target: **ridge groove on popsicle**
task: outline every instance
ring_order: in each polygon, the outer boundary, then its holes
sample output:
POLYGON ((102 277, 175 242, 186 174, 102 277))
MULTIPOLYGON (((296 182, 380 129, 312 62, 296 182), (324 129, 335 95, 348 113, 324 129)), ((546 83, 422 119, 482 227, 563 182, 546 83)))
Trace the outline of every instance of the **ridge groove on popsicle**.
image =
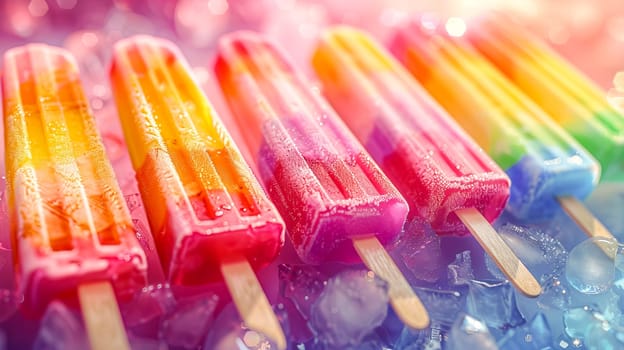
MULTIPOLYGON (((560 206, 558 198, 572 196, 582 199, 590 193, 598 181, 600 170, 599 165, 589 153, 550 118, 548 114, 525 95, 463 38, 455 38, 446 34, 421 28, 418 23, 411 23, 399 31, 391 45, 392 49, 409 70, 427 89, 500 165, 510 176, 512 181, 511 196, 508 209, 514 216, 527 220, 542 220, 550 218, 560 206)), ((599 228, 594 225, 583 225, 583 229, 591 236, 599 233, 588 228, 599 228)), ((574 215, 579 211, 565 209, 568 213, 574 215)))
POLYGON ((495 219, 503 208, 508 194, 509 180, 495 164, 485 156, 445 114, 389 55, 384 56, 382 49, 362 33, 348 27, 337 27, 328 30, 322 37, 313 59, 313 65, 323 84, 323 91, 342 117, 365 145, 410 203, 410 219, 428 222, 441 234, 457 233, 467 229, 458 227, 463 222, 519 290, 530 296, 538 296, 541 288, 535 279, 488 223, 495 219), (405 144, 403 157, 413 160, 408 168, 392 166, 391 159, 401 143, 405 144), (428 178, 416 187, 411 182, 414 177, 428 178), (375 143, 388 144, 387 149, 376 148, 375 143), (456 200, 451 199, 453 191, 458 193, 456 200), (446 197, 451 198, 447 200, 435 200, 446 197), (380 128, 386 132, 376 133, 380 128), (481 230, 475 234, 474 228, 481 230), (469 210, 471 215, 464 215, 469 210))
MULTIPOLYGON (((398 195, 345 128, 339 123, 328 105, 304 88, 306 82, 288 64, 274 47, 254 33, 234 33, 221 41, 215 70, 222 88, 239 124, 246 123, 242 131, 248 146, 257 160, 256 165, 265 183, 265 187, 284 215, 294 245, 303 261, 319 262, 321 253, 315 251, 315 240, 331 239, 323 237, 329 229, 334 236, 329 243, 317 243, 323 250, 324 258, 337 259, 336 250, 343 254, 349 252, 348 261, 358 254, 368 267, 390 284, 392 304, 400 318, 408 325, 415 328, 422 328, 429 324, 426 310, 376 237, 369 232, 371 228, 362 223, 377 217, 383 208, 376 208, 398 195), (304 217, 297 217, 298 206, 307 209, 304 217), (284 178, 274 179, 278 171, 284 171, 284 178), (336 237, 337 232, 351 237, 336 237), (298 179, 306 179, 300 183, 293 183, 298 179), (345 226, 348 221, 351 226, 350 230, 345 226), (284 188, 294 193, 284 193, 284 188), (343 222, 349 216, 352 220, 343 222), (371 240, 374 244, 363 243, 371 240)), ((397 229, 394 235, 399 233, 402 220, 398 226, 393 217, 388 224, 397 229)))
POLYGON ((256 268, 265 264, 276 255, 281 243, 283 228, 278 216, 253 179, 253 175, 230 140, 205 97, 191 76, 182 56, 172 44, 163 40, 145 36, 140 36, 124 40, 116 45, 114 62, 111 76, 121 119, 141 191, 160 254, 171 281, 176 284, 200 284, 216 278, 223 278, 243 321, 248 327, 263 333, 275 341, 279 349, 287 347, 283 331, 249 263, 254 262, 256 268))

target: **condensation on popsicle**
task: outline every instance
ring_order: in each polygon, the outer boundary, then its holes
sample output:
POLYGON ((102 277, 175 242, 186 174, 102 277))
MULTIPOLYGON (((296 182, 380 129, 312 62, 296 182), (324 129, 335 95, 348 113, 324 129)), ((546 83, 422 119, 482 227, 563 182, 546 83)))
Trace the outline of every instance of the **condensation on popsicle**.
POLYGON ((355 29, 343 26, 329 29, 322 35, 312 59, 312 64, 323 85, 323 91, 339 114, 406 198, 410 206, 410 219, 428 222, 440 234, 461 234, 471 231, 516 287, 529 296, 537 296, 541 290, 538 283, 489 224, 500 215, 509 197, 510 180, 500 168, 468 137, 446 113, 386 51, 366 34, 355 29))
POLYGON ((404 199, 325 103, 308 91, 304 84, 275 50, 252 33, 242 33, 237 36, 227 36, 221 42, 215 69, 226 98, 241 129, 242 135, 253 157, 266 189, 283 216, 296 251, 303 260, 310 263, 319 263, 327 260, 350 262, 360 261, 352 245, 351 238, 374 233, 383 244, 392 242, 401 231, 408 209, 404 199))
POLYGON ((173 44, 164 40, 146 36, 139 36, 116 43, 111 74, 114 94, 129 151, 161 261, 172 284, 196 285, 224 279, 242 319, 248 327, 265 334, 276 341, 278 349, 285 349, 286 341, 278 321, 253 271, 271 262, 281 250, 284 237, 284 225, 277 211, 268 199, 196 82, 182 56, 173 44))
POLYGON ((306 86, 306 82, 275 47, 261 36, 251 32, 238 32, 226 36, 220 40, 215 67, 216 75, 253 161, 267 191, 284 217, 291 240, 300 258, 310 263, 329 261, 353 262, 362 259, 368 267, 389 283, 390 300, 399 317, 411 327, 420 328, 426 327, 430 323, 425 309, 381 244, 386 244, 394 240, 401 231, 408 211, 406 202, 320 95, 306 86))
POLYGON ((419 81, 496 162, 505 170, 511 179, 512 184, 508 210, 519 218, 533 220, 548 220, 560 207, 556 198, 566 196, 582 199, 591 193, 599 178, 600 166, 588 152, 550 119, 548 115, 519 90, 464 40, 432 32, 415 21, 398 31, 391 45, 391 49, 419 81))
POLYGON ((129 296, 146 283, 146 257, 135 236, 135 232, 129 212, 114 175, 80 84, 77 66, 72 57, 61 49, 34 44, 10 50, 5 54, 2 84, 4 115, 7 182, 10 217, 10 228, 20 289, 24 294, 24 307, 39 313, 53 299, 75 299, 79 285, 100 281, 110 281, 119 297, 129 296))
POLYGON ((457 125, 435 101, 388 55, 365 34, 347 27, 340 27, 327 31, 322 37, 312 59, 313 66, 323 85, 323 92, 338 113, 405 197, 410 205, 409 220, 421 220, 430 224, 440 234, 462 234, 468 232, 454 213, 457 209, 476 207, 490 223, 500 215, 508 199, 510 182, 504 173, 457 125))
POLYGON ((263 193, 261 188, 190 74, 177 49, 165 41, 149 37, 137 37, 119 42, 116 46, 111 73, 112 84, 126 140, 158 251, 169 278, 173 283, 191 285, 204 283, 221 279, 219 266, 224 262, 239 257, 246 258, 256 269, 266 265, 276 257, 283 242, 283 224, 278 213, 263 193))
POLYGON ((601 164, 603 170, 602 181, 624 180, 624 116, 609 104, 603 91, 541 41, 511 19, 503 16, 490 14, 475 19, 469 22, 469 27, 465 36, 489 61, 495 65, 554 120, 588 150, 601 164))

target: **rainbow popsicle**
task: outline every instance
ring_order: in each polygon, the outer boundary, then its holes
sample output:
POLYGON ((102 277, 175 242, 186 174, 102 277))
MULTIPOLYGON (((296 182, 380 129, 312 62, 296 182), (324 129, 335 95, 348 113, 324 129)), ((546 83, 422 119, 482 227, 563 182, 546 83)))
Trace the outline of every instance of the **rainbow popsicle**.
POLYGON ((464 40, 432 32, 413 22, 398 32, 391 45, 391 49, 421 83, 456 120, 507 173, 512 183, 510 198, 507 209, 521 219, 544 220, 551 218, 560 206, 557 199, 564 197, 585 198, 593 189, 599 178, 600 166, 590 154, 551 120, 549 116, 520 91, 464 40))
POLYGON ((329 261, 354 262, 360 256, 371 270, 388 281, 390 300, 399 317, 412 327, 421 328, 429 324, 426 311, 381 244, 392 242, 401 231, 408 211, 407 203, 324 100, 314 91, 306 87, 305 81, 276 48, 261 36, 250 32, 239 32, 223 37, 220 42, 215 67, 216 75, 236 121, 241 128, 242 136, 266 190, 284 217, 291 240, 301 259, 310 263, 329 261))
POLYGON ((504 17, 491 15, 476 19, 470 23, 470 27, 465 36, 481 53, 495 65, 554 120, 588 150, 601 164, 603 171, 602 180, 624 180, 624 116, 613 108, 607 101, 603 92, 576 69, 538 39, 512 20, 504 17))
POLYGON ((338 113, 405 197, 410 205, 409 220, 418 220, 430 223, 439 234, 462 234, 468 231, 454 213, 458 209, 476 207, 490 223, 497 218, 502 211, 509 196, 510 181, 504 173, 457 125, 435 101, 415 82, 411 76, 378 45, 364 33, 348 27, 337 27, 326 32, 320 40, 312 61, 314 67, 323 85, 323 92, 338 113))
POLYGON ((439 234, 463 234, 469 230, 493 258, 516 287, 529 296, 537 296, 541 290, 538 283, 488 223, 498 217, 508 199, 510 182, 503 172, 456 124, 385 50, 364 33, 348 27, 336 27, 323 34, 311 61, 323 85, 324 93, 343 119, 406 198, 410 206, 410 220, 427 221, 439 234))
POLYGON ((161 261, 172 284, 196 285, 214 281, 224 278, 239 312, 247 326, 265 334, 277 342, 278 349, 286 347, 284 335, 252 269, 258 269, 271 262, 279 252, 283 243, 284 224, 229 136, 193 77, 183 57, 171 42, 147 36, 138 36, 120 41, 115 45, 111 76, 113 90, 129 151, 161 261))
POLYGON ((44 45, 29 45, 9 50, 5 55, 2 84, 4 116, 7 182, 10 216, 11 234, 19 285, 24 294, 24 307, 38 313, 53 299, 76 298, 78 285, 99 281, 110 281, 119 297, 129 296, 146 283, 146 257, 135 236, 135 232, 129 212, 110 165, 80 83, 77 66, 73 58, 64 50, 44 45))

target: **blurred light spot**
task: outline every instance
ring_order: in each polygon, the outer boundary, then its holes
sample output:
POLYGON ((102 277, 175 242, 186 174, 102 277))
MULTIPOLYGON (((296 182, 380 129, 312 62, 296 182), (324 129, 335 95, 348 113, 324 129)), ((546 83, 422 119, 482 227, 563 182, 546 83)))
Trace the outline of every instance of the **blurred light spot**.
POLYGON ((228 10, 229 6, 228 7, 228 2, 225 0, 210 0, 208 3, 208 7, 210 12, 215 15, 221 15, 225 14, 228 10))
POLYGON ((607 29, 607 31, 611 37, 618 41, 623 41, 624 43, 624 17, 618 16, 619 17, 614 17, 608 20, 607 25, 606 23, 607 29))
POLYGON ((553 43, 558 45, 562 45, 566 43, 569 39, 570 38, 570 34, 568 30, 562 25, 553 25, 548 31, 548 39, 553 43))
POLYGON ((31 0, 31 1, 28 6, 28 9, 31 15, 35 17, 41 17, 45 15, 48 11, 49 8, 46 1, 44 0, 31 0))
POLYGON ((574 5, 567 8, 568 13, 566 17, 571 20, 572 26, 575 30, 575 37, 577 32, 582 35, 589 35, 595 33, 600 30, 600 26, 602 22, 603 15, 600 7, 591 2, 584 1, 575 3, 574 5))
POLYGON ((96 34, 92 32, 86 32, 81 35, 81 41, 85 46, 90 47, 96 46, 98 42, 98 38, 96 34))
POLYGON ((74 8, 77 4, 77 0, 57 0, 57 2, 58 6, 62 9, 69 10, 74 8))
POLYGON ((460 37, 464 35, 466 31, 466 25, 464 21, 460 18, 454 17, 452 17, 448 19, 446 23, 445 28, 449 35, 455 37, 460 37))
POLYGON ((200 0, 181 0, 176 4, 175 13, 175 26, 178 33, 183 39, 197 47, 202 47, 214 42, 215 37, 224 29, 228 21, 228 11, 229 7, 227 1, 223 0, 212 0, 208 1, 200 0))
POLYGON ((31 35, 34 31, 38 21, 34 20, 29 11, 27 7, 19 3, 11 3, 6 5, 9 16, 9 25, 12 32, 16 35, 24 37, 31 35))
POLYGON ((380 19, 382 25, 389 27, 393 27, 398 25, 403 22, 408 18, 408 14, 406 12, 390 8, 392 9, 385 9, 382 13, 380 19))

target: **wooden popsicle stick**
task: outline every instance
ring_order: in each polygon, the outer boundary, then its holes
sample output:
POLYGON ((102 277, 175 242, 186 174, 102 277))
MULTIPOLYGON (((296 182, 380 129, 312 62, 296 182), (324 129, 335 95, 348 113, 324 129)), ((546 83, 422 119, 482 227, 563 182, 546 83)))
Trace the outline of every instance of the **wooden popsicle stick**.
POLYGON ((510 281, 520 292, 529 297, 537 297, 541 292, 541 287, 536 279, 494 229, 491 225, 476 208, 465 208, 454 211, 457 215, 484 249, 510 281))
POLYGON ((573 196, 564 196, 556 198, 564 210, 577 224, 589 237, 601 237, 616 240, 609 230, 587 209, 583 203, 573 196))
POLYGON ((247 260, 243 259, 222 264, 221 269, 225 282, 232 297, 234 303, 242 319, 246 326, 269 337, 271 340, 275 341, 278 349, 282 350, 286 349, 286 339, 280 324, 252 268, 247 260))
POLYGON ((424 306, 392 259, 375 236, 360 238, 353 238, 353 244, 357 252, 367 267, 388 283, 390 303, 397 315, 406 325, 415 329, 423 329, 428 327, 430 322, 429 316, 424 306))
POLYGON ((91 348, 91 350, 106 350, 111 349, 130 350, 130 346, 120 313, 115 295, 110 282, 105 281, 83 284, 78 287, 78 295, 84 321, 91 348))
MULTIPOLYGON (((583 203, 573 196, 564 196, 556 198, 564 210, 590 238, 599 237, 612 240, 616 242, 618 241, 607 228, 591 213, 583 203)), ((613 259, 615 258, 616 250, 610 249, 604 245, 598 245, 604 251, 606 255, 613 259)))

